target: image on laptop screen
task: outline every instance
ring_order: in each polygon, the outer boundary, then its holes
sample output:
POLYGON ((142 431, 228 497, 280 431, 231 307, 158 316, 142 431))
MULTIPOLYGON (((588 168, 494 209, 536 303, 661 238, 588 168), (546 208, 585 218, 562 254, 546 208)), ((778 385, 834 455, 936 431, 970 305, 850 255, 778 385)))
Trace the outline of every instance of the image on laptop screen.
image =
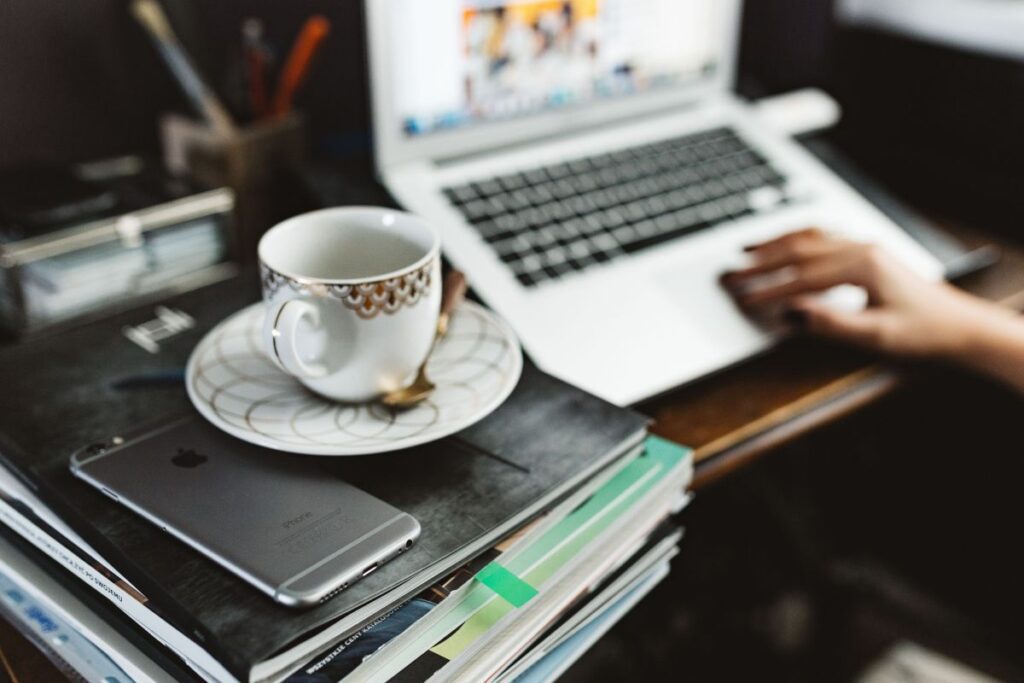
POLYGON ((394 94, 405 134, 413 137, 487 121, 506 120, 594 101, 625 96, 683 84, 707 77, 714 71, 719 54, 716 0, 432 0, 389 0, 390 24, 394 32, 391 53, 394 94))

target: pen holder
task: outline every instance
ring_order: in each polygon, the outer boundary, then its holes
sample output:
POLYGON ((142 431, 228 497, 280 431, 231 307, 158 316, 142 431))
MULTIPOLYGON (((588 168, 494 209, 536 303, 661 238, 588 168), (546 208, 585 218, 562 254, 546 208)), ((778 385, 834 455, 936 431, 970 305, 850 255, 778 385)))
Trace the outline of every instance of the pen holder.
POLYGON ((203 183, 233 188, 236 204, 236 259, 244 263, 254 261, 258 240, 267 229, 284 217, 280 188, 286 187, 285 177, 304 162, 306 151, 304 117, 294 113, 282 118, 253 124, 239 129, 238 135, 223 137, 204 123, 174 114, 165 115, 160 122, 166 166, 172 174, 189 176, 203 183))

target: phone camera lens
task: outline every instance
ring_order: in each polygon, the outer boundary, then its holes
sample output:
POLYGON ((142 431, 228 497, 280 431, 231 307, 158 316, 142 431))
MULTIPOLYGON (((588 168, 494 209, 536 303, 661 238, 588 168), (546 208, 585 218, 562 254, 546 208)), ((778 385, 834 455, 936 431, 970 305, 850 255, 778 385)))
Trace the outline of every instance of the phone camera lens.
POLYGON ((103 444, 90 444, 86 449, 87 454, 92 455, 98 455, 106 450, 106 446, 103 444))

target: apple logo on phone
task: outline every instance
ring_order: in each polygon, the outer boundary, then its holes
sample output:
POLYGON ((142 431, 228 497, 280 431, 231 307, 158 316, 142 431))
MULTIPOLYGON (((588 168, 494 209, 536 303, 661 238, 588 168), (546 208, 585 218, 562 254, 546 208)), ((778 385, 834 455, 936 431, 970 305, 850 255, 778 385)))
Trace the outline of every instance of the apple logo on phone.
POLYGON ((192 449, 187 449, 179 448, 177 454, 171 459, 173 464, 179 467, 186 468, 194 468, 199 466, 208 461, 207 457, 192 449))

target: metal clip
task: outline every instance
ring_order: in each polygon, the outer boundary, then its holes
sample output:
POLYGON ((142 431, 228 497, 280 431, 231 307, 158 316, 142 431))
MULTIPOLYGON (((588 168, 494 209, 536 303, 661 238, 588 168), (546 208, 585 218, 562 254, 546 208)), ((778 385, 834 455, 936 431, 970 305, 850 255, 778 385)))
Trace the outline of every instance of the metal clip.
POLYGON ((143 224, 141 220, 133 214, 127 214, 118 218, 115 223, 115 229, 119 236, 122 244, 127 249, 133 249, 141 247, 143 243, 142 230, 143 224))
POLYGON ((188 314, 178 309, 173 309, 163 306, 156 306, 155 311, 157 318, 136 326, 125 326, 122 331, 128 339, 150 353, 157 354, 160 350, 159 342, 165 340, 191 328, 195 327, 195 320, 188 314))

